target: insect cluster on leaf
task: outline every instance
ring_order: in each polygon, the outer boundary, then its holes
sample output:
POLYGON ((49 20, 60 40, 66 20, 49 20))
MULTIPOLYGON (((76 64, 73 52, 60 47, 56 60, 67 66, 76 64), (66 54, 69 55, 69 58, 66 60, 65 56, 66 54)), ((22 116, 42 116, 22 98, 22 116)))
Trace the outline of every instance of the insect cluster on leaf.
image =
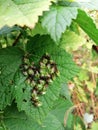
POLYGON ((46 94, 47 87, 48 87, 50 83, 52 83, 54 79, 58 76, 59 76, 59 71, 58 71, 56 63, 52 60, 51 59, 48 53, 44 54, 40 59, 38 65, 35 65, 34 62, 29 63, 31 62, 30 61, 28 57, 27 56, 27 55, 23 57, 22 72, 25 77, 26 75, 26 83, 30 85, 31 87, 31 100, 33 105, 38 107, 42 105, 42 103, 39 98, 42 95, 46 94))

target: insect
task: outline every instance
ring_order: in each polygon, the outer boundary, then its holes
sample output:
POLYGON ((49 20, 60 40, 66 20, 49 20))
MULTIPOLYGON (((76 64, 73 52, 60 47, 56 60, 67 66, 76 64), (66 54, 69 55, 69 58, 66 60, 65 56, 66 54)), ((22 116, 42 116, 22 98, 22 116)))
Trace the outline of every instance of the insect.
POLYGON ((98 52, 98 46, 94 45, 93 44, 92 48, 95 52, 96 51, 97 54, 98 52))
POLYGON ((34 62, 31 62, 30 64, 29 58, 26 56, 24 56, 23 61, 22 67, 22 71, 23 75, 27 77, 26 79, 26 83, 30 85, 31 87, 31 100, 32 104, 36 107, 38 107, 42 106, 42 102, 40 100, 40 96, 45 95, 48 87, 49 87, 50 83, 52 83, 54 79, 56 79, 57 76, 59 76, 59 72, 56 64, 53 60, 52 61, 50 55, 47 53, 43 55, 40 59, 37 66, 36 64, 35 66, 34 62))

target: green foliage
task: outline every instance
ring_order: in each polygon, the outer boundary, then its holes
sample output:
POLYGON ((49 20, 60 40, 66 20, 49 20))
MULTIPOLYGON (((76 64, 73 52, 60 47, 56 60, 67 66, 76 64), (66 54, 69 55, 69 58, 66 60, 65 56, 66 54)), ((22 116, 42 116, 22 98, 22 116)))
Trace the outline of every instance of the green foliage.
MULTIPOLYGON (((85 72, 85 66, 84 62, 81 57, 75 56, 75 53, 80 47, 79 54, 80 55, 82 45, 85 44, 88 39, 83 38, 81 28, 95 43, 93 44, 98 44, 98 30, 95 25, 94 21, 87 15, 86 11, 80 9, 84 6, 92 9, 95 7, 96 8, 97 1, 95 0, 95 3, 91 5, 92 2, 86 4, 79 2, 73 2, 69 0, 32 0, 25 0, 21 1, 17 0, 9 0, 5 1, 1 0, 0 3, 0 130, 79 130, 86 130, 85 125, 83 121, 83 114, 80 109, 81 105, 81 102, 88 103, 87 98, 91 96, 85 93, 85 90, 93 93, 97 98, 98 92, 97 78, 95 82, 93 74, 88 73, 88 69, 91 73, 97 74, 96 69, 92 71, 89 66, 85 72), (45 54, 49 54, 50 59, 44 64, 46 68, 42 69, 45 78, 48 71, 51 74, 49 78, 53 80, 47 84, 47 79, 44 79, 46 85, 46 94, 42 95, 42 94, 37 93, 38 99, 42 102, 42 106, 36 106, 31 102, 32 94, 34 89, 39 92, 39 88, 34 85, 30 85, 33 78, 37 86, 38 84, 37 80, 41 79, 41 74, 40 65, 44 63, 40 60, 45 54), (51 68, 47 70, 47 64, 51 64, 51 65, 55 70, 56 73, 52 73, 53 69, 51 68), (82 70, 74 63, 81 58, 80 64, 79 64, 82 70), (77 110, 78 108, 81 115, 82 113, 82 117, 75 116, 74 114, 77 114, 77 110), (28 61, 29 70, 24 61, 24 56, 28 61), (37 71, 40 76, 38 78, 33 71, 37 71), (27 76, 23 74, 25 70, 29 75, 27 76), (26 82, 29 77, 30 84, 26 82), (55 77, 52 77, 52 74, 55 74, 55 77), (70 85, 73 85, 73 88, 71 89, 70 85), (33 69, 31 68, 33 63, 33 69), (59 72, 58 75, 56 72, 59 72), (95 85, 96 89, 94 90, 95 85), (80 92, 82 95, 81 97, 80 92)), ((93 123, 92 130, 97 129, 97 123, 93 123)), ((93 69, 92 61, 90 64, 93 69)), ((89 64, 89 57, 87 61, 89 64)), ((34 97, 32 101, 35 101, 34 97)), ((96 54, 97 58, 97 56, 97 49, 96 54)), ((88 112, 88 106, 87 109, 88 112)))
POLYGON ((36 123, 31 117, 30 117, 24 114, 26 113, 22 112, 19 112, 17 109, 15 104, 14 104, 10 107, 5 110, 5 119, 3 120, 4 124, 6 127, 7 128, 11 130, 23 129, 26 130, 32 129, 33 130, 51 130, 49 129, 54 130, 64 130, 63 120, 64 114, 72 105, 70 102, 66 102, 64 99, 60 99, 56 101, 53 108, 52 107, 53 111, 52 109, 51 111, 47 116, 43 122, 43 123, 38 120, 36 123))
POLYGON ((77 13, 77 8, 67 7, 58 6, 54 5, 55 6, 52 6, 50 11, 46 12, 45 12, 44 16, 41 21, 42 22, 42 26, 47 30, 48 34, 50 34, 51 37, 55 42, 59 42, 61 37, 62 33, 64 33, 64 32, 67 28, 67 27, 71 25, 72 19, 76 19, 77 13))
POLYGON ((10 28, 11 27, 5 26, 4 27, 0 29, 0 35, 4 35, 8 34, 13 31, 17 31, 22 29, 18 26, 14 26, 10 28))
POLYGON ((47 53, 51 55, 53 61, 55 61, 56 65, 57 63, 58 69, 60 72, 60 76, 64 77, 62 79, 62 81, 67 81, 74 77, 74 76, 79 70, 79 69, 74 63, 71 58, 72 58, 65 50, 56 45, 53 41, 48 35, 46 36, 47 35, 41 36, 38 35, 34 37, 28 42, 27 47, 27 51, 28 49, 29 53, 32 53, 33 57, 33 61, 38 62, 40 57, 44 54, 47 53), (69 68, 71 69, 68 69, 69 68))
POLYGON ((40 119, 42 120, 47 114, 50 111, 54 101, 59 97, 59 95, 61 88, 62 83, 71 79, 76 75, 79 70, 77 66, 74 63, 71 58, 69 54, 64 51, 66 50, 61 49, 51 40, 49 36, 36 36, 32 38, 30 38, 32 39, 28 42, 27 47, 28 52, 31 54, 31 58, 30 59, 37 64, 41 56, 47 52, 50 56, 51 55, 52 60, 57 64, 57 67, 60 73, 60 76, 55 79, 49 86, 47 90, 47 91, 46 95, 41 96, 40 98, 43 104, 42 107, 38 108, 34 107, 31 102, 30 97, 31 99, 31 89, 30 85, 28 85, 24 82, 25 78, 21 75, 15 76, 18 78, 16 82, 15 89, 15 96, 16 100, 19 110, 25 110, 25 111, 28 115, 33 117, 33 118, 37 120, 40 119), (25 89, 25 91, 22 90, 25 89), (39 40, 36 40, 37 39, 39 40), (37 50, 39 51, 36 51, 37 50))
POLYGON ((88 0, 84 1, 86 0, 58 0, 58 3, 63 6, 77 7, 78 8, 84 9, 85 8, 91 10, 98 10, 98 6, 96 5, 98 5, 98 1, 96 0, 93 1, 91 0, 86 1, 88 0))
POLYGON ((38 16, 42 15, 42 12, 49 9, 50 1, 51 0, 37 0, 39 1, 33 0, 34 1, 30 0, 25 0, 21 1, 17 0, 8 0, 6 1, 0 0, 0 22, 1 20, 0 24, 0 28, 6 25, 11 26, 15 25, 16 24, 20 25, 21 26, 27 25, 28 26, 33 28, 35 25, 35 24, 38 20, 38 16))
POLYGON ((9 48, 1 49, 0 52, 0 73, 1 71, 0 76, 0 82, 1 80, 0 84, 5 85, 11 84, 11 83, 13 80, 15 74, 21 64, 21 59, 23 55, 23 51, 18 48, 14 47, 7 47, 9 48))
POLYGON ((79 25, 89 36, 97 45, 98 43, 98 37, 97 39, 98 32, 98 28, 97 30, 96 26, 91 18, 87 15, 85 11, 81 10, 80 9, 76 20, 76 21, 79 25), (89 22, 88 23, 88 21, 89 21, 89 22), (85 28, 85 26, 86 26, 86 27, 85 28))
MULTIPOLYGON (((62 124, 64 123, 64 117, 67 111, 68 109, 69 111, 69 107, 70 109, 73 105, 72 102, 69 101, 63 98, 58 98, 60 99, 56 100, 52 109, 54 109, 50 112, 54 115, 55 115, 62 124)), ((63 124, 63 126, 64 126, 64 125, 63 124)))
POLYGON ((73 128, 74 122, 74 116, 70 113, 69 113, 67 121, 66 120, 66 125, 65 130, 71 130, 75 128, 73 128))
POLYGON ((48 114, 48 115, 45 121, 44 120, 44 125, 45 125, 43 129, 41 130, 51 130, 49 129, 53 130, 51 129, 56 130, 64 130, 64 128, 62 124, 56 116, 52 114, 48 114))
POLYGON ((76 117, 74 118, 75 122, 75 130, 86 130, 85 124, 84 123, 82 119, 78 117, 76 117))
POLYGON ((98 123, 96 123, 94 122, 92 126, 91 130, 95 130, 98 129, 98 123))
MULTIPOLYGON (((98 6, 96 5, 98 5, 98 1, 97 0, 91 1, 93 0, 89 0, 89 2, 85 1, 82 2, 81 0, 81 2, 79 1, 76 2, 76 5, 80 8, 86 8, 90 10, 98 10, 98 6)), ((75 5, 75 4, 74 3, 74 5, 75 5)))
MULTIPOLYGON (((7 129, 8 127, 8 130, 19 130, 17 129, 21 130, 19 129, 26 130, 32 130, 30 129, 34 130, 34 129, 37 125, 37 129, 39 130, 38 127, 38 123, 36 122, 34 122, 34 120, 26 115, 24 112, 19 112, 17 109, 15 104, 14 103, 11 107, 7 108, 6 107, 5 114, 4 123, 7 129)), ((39 126, 40 128, 40 125, 39 126)))
POLYGON ((43 35, 47 34, 47 32, 42 26, 40 22, 38 22, 33 30, 31 30, 31 35, 34 36, 38 34, 43 35))
POLYGON ((8 47, 10 48, 1 49, 0 52, 0 100, 1 98, 0 103, 0 109, 3 109, 5 106, 10 104, 12 100, 13 88, 14 90, 13 86, 13 83, 14 77, 18 69, 21 64, 21 59, 23 55, 23 51, 17 48, 13 47, 8 47))
POLYGON ((67 100, 71 102, 71 96, 70 92, 68 88, 68 85, 66 83, 62 84, 62 85, 60 94, 66 98, 67 100))
POLYGON ((64 48, 69 52, 75 51, 76 50, 81 46, 84 44, 85 44, 85 39, 79 35, 77 34, 73 31, 71 31, 67 30, 63 35, 60 42, 60 47, 64 48))

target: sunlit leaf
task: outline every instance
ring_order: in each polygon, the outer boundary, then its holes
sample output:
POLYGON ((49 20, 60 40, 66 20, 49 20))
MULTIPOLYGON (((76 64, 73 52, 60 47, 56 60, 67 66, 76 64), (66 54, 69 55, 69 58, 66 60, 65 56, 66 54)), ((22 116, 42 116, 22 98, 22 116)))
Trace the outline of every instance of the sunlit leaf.
POLYGON ((0 28, 1 28, 6 25, 8 26, 12 26, 16 24, 21 25, 19 26, 24 26, 24 25, 28 26, 32 28, 36 25, 35 24, 38 20, 38 16, 42 15, 43 11, 50 9, 49 8, 50 2, 51 0, 25 0, 19 1, 21 0, 5 0, 7 1, 0 0, 0 28))

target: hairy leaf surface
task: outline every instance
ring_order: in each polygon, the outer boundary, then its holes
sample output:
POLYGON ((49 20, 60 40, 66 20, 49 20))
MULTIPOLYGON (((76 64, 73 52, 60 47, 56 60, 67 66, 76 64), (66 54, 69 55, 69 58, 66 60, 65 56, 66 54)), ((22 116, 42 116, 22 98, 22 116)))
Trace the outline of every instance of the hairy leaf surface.
POLYGON ((32 39, 28 42, 27 49, 30 52, 28 53, 32 53, 33 59, 33 61, 38 62, 40 58, 40 56, 41 58, 43 54, 48 53, 51 57, 54 62, 55 60, 55 62, 57 65, 58 69, 60 72, 60 76, 63 81, 67 81, 73 78, 79 71, 79 69, 73 61, 72 58, 72 56, 66 52, 63 48, 60 48, 60 46, 55 45, 53 41, 48 35, 45 35, 41 36, 37 35, 33 38, 30 38, 32 39))
POLYGON ((60 72, 60 76, 55 79, 48 87, 47 89, 47 93, 45 95, 41 96, 40 95, 40 100, 41 100, 43 104, 41 108, 40 106, 39 108, 33 106, 31 102, 31 91, 32 87, 31 86, 26 84, 25 81, 25 77, 21 74, 20 73, 16 75, 16 81, 15 92, 15 96, 17 104, 19 110, 24 110, 28 115, 33 117, 36 120, 43 120, 49 112, 51 109, 55 100, 58 99, 61 88, 62 83, 66 81, 66 82, 71 79, 77 74, 79 70, 77 66, 76 66, 72 60, 71 56, 67 53, 66 54, 65 50, 61 49, 51 40, 49 36, 38 36, 38 35, 33 38, 32 40, 32 37, 27 46, 27 48, 28 52, 31 54, 31 58, 34 63, 35 61, 35 64, 38 64, 40 57, 47 52, 50 56, 52 61, 53 60, 57 65, 58 69, 60 72))

